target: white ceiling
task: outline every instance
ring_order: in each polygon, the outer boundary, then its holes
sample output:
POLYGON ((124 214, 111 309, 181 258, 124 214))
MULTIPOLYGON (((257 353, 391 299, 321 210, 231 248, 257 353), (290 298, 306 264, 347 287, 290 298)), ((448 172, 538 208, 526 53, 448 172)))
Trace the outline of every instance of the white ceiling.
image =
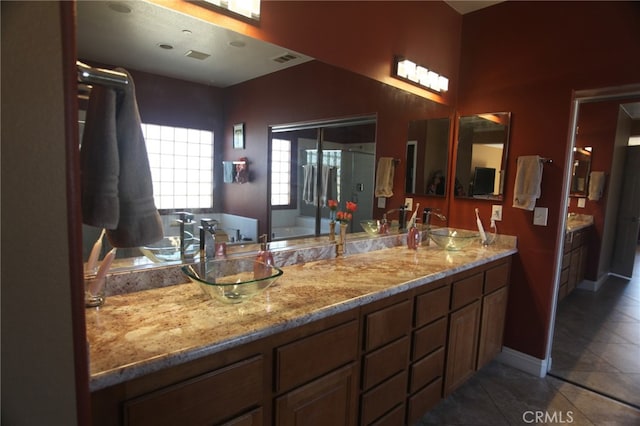
POLYGON ((445 0, 446 3, 454 9, 461 14, 465 14, 470 13, 502 2, 506 0, 495 1, 473 0, 470 1, 466 0, 445 0))
POLYGON ((145 1, 78 1, 77 6, 78 56, 80 60, 95 61, 125 68, 129 68, 218 87, 225 87, 306 62, 312 58, 287 49, 239 34, 145 1), (210 55, 204 61, 185 56, 190 49, 210 55), (273 60, 286 54, 292 54, 297 58, 283 64, 273 60), (161 49, 160 44, 172 45, 173 49, 161 49), (114 10, 114 4, 116 9, 130 11, 125 13, 114 10), (234 47, 231 43, 244 45, 244 47, 234 47))
MULTIPOLYGON (((312 60, 312 58, 293 51, 239 34, 145 1, 77 1, 78 56, 80 60, 91 61, 144 71, 175 78, 218 87, 226 87, 312 60), (189 49, 211 55, 203 60, 185 56, 189 49), (282 64, 272 60, 286 54, 292 54, 298 58, 282 64), (160 43, 174 46, 171 50, 159 48, 160 43), (244 47, 233 47, 231 42, 244 44, 244 47)), ((500 1, 446 1, 462 15, 494 4, 500 1)))

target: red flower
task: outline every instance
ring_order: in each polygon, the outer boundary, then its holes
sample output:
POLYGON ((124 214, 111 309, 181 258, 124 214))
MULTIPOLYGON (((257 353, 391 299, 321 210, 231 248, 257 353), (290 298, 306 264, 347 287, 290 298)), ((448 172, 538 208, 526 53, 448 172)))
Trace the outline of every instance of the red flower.
POLYGON ((331 200, 331 199, 327 201, 327 204, 330 210, 336 210, 338 206, 338 202, 335 200, 331 200))

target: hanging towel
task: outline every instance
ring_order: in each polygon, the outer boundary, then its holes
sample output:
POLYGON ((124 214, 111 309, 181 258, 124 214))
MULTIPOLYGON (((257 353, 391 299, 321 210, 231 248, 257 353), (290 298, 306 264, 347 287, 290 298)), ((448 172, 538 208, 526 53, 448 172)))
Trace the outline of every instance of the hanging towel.
POLYGON ((303 189, 302 198, 306 204, 314 204, 315 196, 315 188, 316 184, 315 173, 315 166, 310 164, 306 164, 302 166, 303 170, 303 189))
POLYGON ((389 197, 393 196, 393 183, 395 167, 393 158, 389 157, 381 157, 378 161, 376 177, 375 197, 389 197))
POLYGON ((98 85, 93 88, 89 101, 81 148, 81 182, 83 223, 107 230, 107 236, 113 247, 138 247, 158 241, 163 237, 162 223, 154 202, 151 175, 145 143, 142 132, 133 79, 126 70, 119 68, 116 70, 127 74, 129 82, 127 86, 119 90, 98 85))
POLYGON ((541 185, 543 169, 543 162, 540 156, 535 155, 533 156, 520 156, 517 160, 517 167, 516 178, 514 188, 514 196, 513 207, 531 211, 535 209, 536 200, 541 196, 541 185))
POLYGON ((223 182, 226 183, 233 183, 234 181, 235 167, 232 161, 223 161, 223 182))
POLYGON ((602 197, 604 189, 605 179, 605 173, 601 171, 594 171, 590 173, 588 189, 589 189, 588 195, 588 199, 592 201, 598 201, 602 197))
POLYGON ((327 201, 332 198, 332 190, 331 188, 333 167, 332 167, 323 164, 322 169, 321 183, 320 194, 320 205, 323 207, 327 206, 327 201))

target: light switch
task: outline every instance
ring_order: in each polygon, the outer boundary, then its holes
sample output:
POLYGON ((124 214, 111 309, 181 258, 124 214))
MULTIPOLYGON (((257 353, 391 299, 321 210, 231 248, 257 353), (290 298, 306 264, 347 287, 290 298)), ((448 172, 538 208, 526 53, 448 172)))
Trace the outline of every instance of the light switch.
POLYGON ((386 198, 384 197, 378 197, 377 200, 377 207, 382 209, 386 208, 386 198))
POLYGON ((534 210, 533 224, 535 225, 542 226, 547 226, 548 212, 548 208, 542 207, 536 207, 534 210))
POLYGON ((579 198, 577 203, 577 207, 581 208, 585 208, 586 204, 586 199, 584 198, 579 198))

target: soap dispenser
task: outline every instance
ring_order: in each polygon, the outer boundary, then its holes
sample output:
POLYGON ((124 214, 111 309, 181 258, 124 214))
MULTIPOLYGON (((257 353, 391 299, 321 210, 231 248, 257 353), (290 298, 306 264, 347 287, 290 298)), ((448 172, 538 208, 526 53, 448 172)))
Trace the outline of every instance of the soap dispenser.
POLYGON ((265 278, 271 276, 272 272, 272 266, 274 266, 274 262, 272 253, 267 249, 267 235, 265 234, 260 236, 260 250, 256 258, 256 262, 254 265, 254 279, 258 279, 265 278))
POLYGON ((384 235, 388 234, 390 229, 390 226, 385 213, 384 215, 383 213, 383 218, 380 223, 379 230, 378 234, 384 235))
POLYGON ((407 234, 407 245, 409 249, 415 250, 420 246, 421 238, 420 232, 417 224, 419 219, 416 219, 411 226, 407 234))

